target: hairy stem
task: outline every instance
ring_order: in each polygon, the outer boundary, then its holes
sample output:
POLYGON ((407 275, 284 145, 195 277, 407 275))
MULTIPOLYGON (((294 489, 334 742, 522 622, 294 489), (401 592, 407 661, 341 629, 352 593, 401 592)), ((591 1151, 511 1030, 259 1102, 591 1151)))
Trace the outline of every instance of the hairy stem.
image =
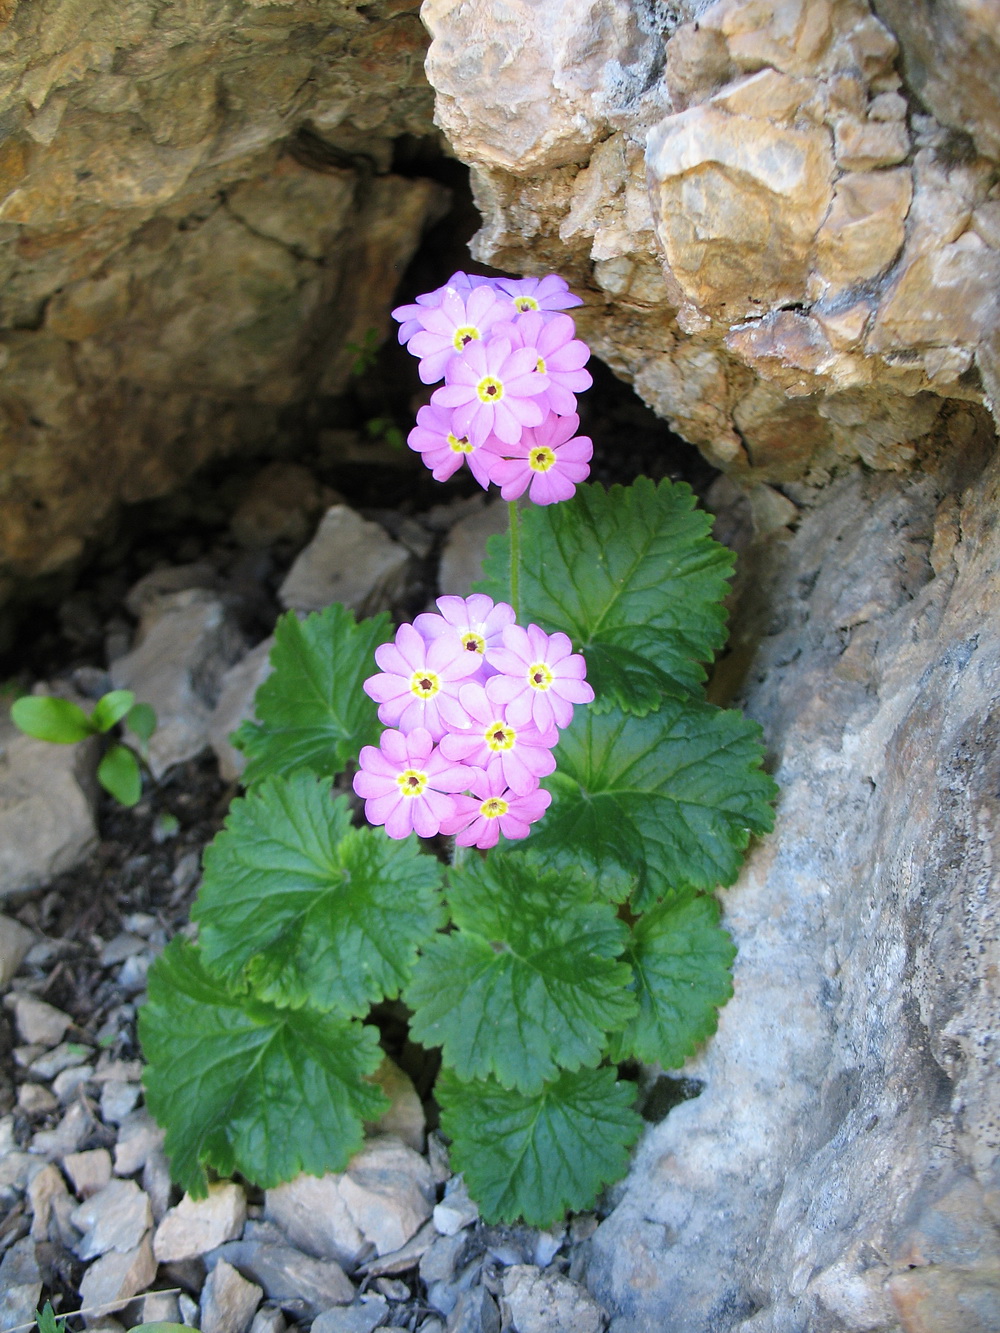
POLYGON ((520 563, 520 524, 518 504, 516 500, 508 501, 510 552, 510 586, 511 604, 515 613, 515 621, 519 620, 519 585, 520 563))

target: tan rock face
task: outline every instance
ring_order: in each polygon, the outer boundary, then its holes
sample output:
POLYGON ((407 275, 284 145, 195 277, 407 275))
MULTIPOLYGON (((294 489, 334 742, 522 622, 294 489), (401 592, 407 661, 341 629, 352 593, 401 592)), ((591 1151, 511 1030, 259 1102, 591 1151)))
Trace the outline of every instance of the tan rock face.
POLYGON ((387 175, 395 137, 430 133, 431 96, 421 69, 427 39, 411 0, 378 0, 369 6, 332 0, 154 6, 142 0, 24 0, 4 6, 0 36, 0 341, 0 579, 57 572, 79 557, 116 505, 163 494, 215 453, 255 447, 277 435, 279 410, 344 385, 351 363, 343 344, 361 339, 370 326, 384 331, 397 279, 444 196, 431 182, 387 175))
POLYGON ((538 95, 548 57, 550 88, 557 78, 550 33, 565 14, 593 22, 587 6, 520 6, 516 49, 483 7, 434 1, 423 6, 432 35, 427 74, 438 91, 437 116, 460 156, 470 163, 484 226, 472 244, 476 258, 519 272, 561 271, 589 298, 576 320, 598 354, 715 464, 748 480, 826 479, 852 457, 894 468, 921 453, 921 436, 872 446, 865 432, 832 426, 823 406, 829 397, 859 399, 861 416, 879 420, 887 404, 925 395, 977 404, 996 401, 996 269, 1000 232, 993 116, 981 87, 993 37, 979 7, 945 3, 928 23, 947 46, 941 71, 929 72, 934 53, 919 28, 928 6, 917 5, 893 28, 905 5, 854 0, 688 0, 660 18, 665 57, 661 72, 641 78, 642 62, 624 63, 616 86, 578 83, 572 122, 590 145, 548 158, 538 147, 565 131, 564 102, 538 95), (916 112, 908 89, 958 83, 963 40, 977 91, 931 104, 941 120, 916 112), (504 154, 494 151, 498 122, 480 92, 505 51, 508 84, 529 67, 524 82, 505 93, 504 154), (463 41, 475 9, 476 45, 463 41))

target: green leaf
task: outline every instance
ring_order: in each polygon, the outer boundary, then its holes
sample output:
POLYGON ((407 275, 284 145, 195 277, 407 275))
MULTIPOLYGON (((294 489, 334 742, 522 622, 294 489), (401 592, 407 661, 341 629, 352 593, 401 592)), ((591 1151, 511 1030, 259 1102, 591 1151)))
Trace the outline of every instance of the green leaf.
POLYGON ((135 703, 134 693, 128 690, 114 690, 103 695, 92 710, 91 721, 99 732, 105 733, 128 713, 135 703))
POLYGON ((449 902, 458 931, 428 942, 405 997, 412 1010, 411 1033, 422 1045, 442 1045, 444 1061, 464 1080, 494 1075, 501 1085, 534 1094, 563 1067, 570 1069, 597 1063, 607 1043, 606 1031, 622 1026, 635 1011, 635 999, 628 991, 630 969, 615 959, 622 951, 628 930, 607 903, 592 903, 593 887, 581 873, 543 872, 531 858, 495 856, 450 874, 449 902))
POLYGON ((129 710, 126 716, 126 726, 145 744, 149 741, 156 729, 157 719, 155 711, 152 706, 146 703, 137 703, 129 710))
POLYGON ((95 732, 95 727, 83 709, 73 702, 60 698, 44 696, 23 696, 11 706, 11 718, 20 731, 36 739, 61 744, 71 744, 87 738, 95 732))
POLYGON ((440 1075, 435 1092, 442 1108, 441 1128, 452 1140, 450 1153, 453 1169, 462 1172, 486 1222, 523 1220, 530 1225, 545 1226, 561 1218, 565 1211, 589 1208, 603 1186, 623 1176, 628 1164, 628 1148, 639 1134, 643 1121, 633 1109, 635 1085, 617 1081, 612 1068, 564 1072, 533 1096, 503 1089, 492 1080, 464 1084, 448 1069, 440 1075))
POLYGON ((104 755, 97 769, 97 777, 102 787, 123 805, 129 807, 136 805, 141 797, 142 789, 142 780, 139 765, 134 752, 122 745, 115 745, 104 755))
POLYGON ((639 1012, 621 1032, 612 1035, 611 1058, 617 1062, 630 1057, 669 1068, 680 1067, 701 1042, 716 1031, 718 1008, 732 996, 731 966, 737 950, 727 932, 719 924, 720 906, 713 897, 700 896, 688 901, 659 904, 637 921, 626 955, 634 970, 639 1012))
POLYGON ((758 724, 708 704, 667 699, 657 712, 641 718, 614 711, 600 716, 581 708, 556 748, 557 770, 544 784, 553 792, 553 802, 530 841, 530 848, 557 864, 584 865, 601 883, 609 897, 632 891, 634 909, 641 911, 669 892, 688 893, 734 882, 751 835, 771 830, 776 784, 761 769, 763 755, 758 724))
MULTIPOLYGON (((725 641, 725 598, 734 560, 733 553, 710 538, 711 516, 695 508, 695 496, 686 484, 640 478, 630 487, 581 486, 573 499, 562 504, 528 507, 523 511, 519 623, 538 622, 547 632, 564 631, 585 654, 589 680, 597 696, 591 710, 601 712, 613 706, 640 715, 657 708, 662 696, 697 692, 706 675, 701 663, 708 662, 725 641)), ((509 600, 509 536, 489 538, 484 580, 474 586, 498 600, 509 600)))
POLYGON ((274 1003, 361 1014, 384 997, 395 997, 410 976, 419 949, 443 922, 438 893, 444 869, 437 860, 421 852, 415 839, 393 842, 380 830, 351 828, 351 810, 347 797, 330 800, 330 783, 304 770, 285 778, 270 778, 244 799, 233 802, 224 829, 205 852, 203 883, 192 915, 201 923, 201 945, 206 963, 226 979, 235 980, 249 962, 256 993, 274 1003))
POLYGON ((341 1170, 362 1144, 364 1120, 377 1120, 388 1106, 387 1097, 367 1079, 382 1061, 375 1028, 310 1010, 279 1009, 248 994, 233 993, 204 967, 196 947, 176 937, 149 971, 148 1001, 140 1012, 139 1032, 147 1067, 144 1077, 147 1106, 166 1131, 165 1145, 175 1180, 196 1198, 207 1192, 206 1166, 227 1177, 237 1171, 266 1189, 304 1172, 318 1175, 341 1170))
POLYGON ((59 1333, 60 1328, 50 1301, 46 1301, 42 1309, 36 1312, 36 1320, 39 1333, 59 1333))
POLYGON ((257 723, 245 722, 234 735, 234 742, 249 757, 242 780, 246 787, 275 774, 286 774, 298 768, 309 768, 320 775, 333 777, 340 774, 365 744, 377 744, 381 729, 375 703, 362 690, 363 681, 377 671, 373 650, 391 637, 391 622, 385 613, 357 624, 350 610, 336 603, 300 621, 291 611, 278 621, 270 661, 274 671, 259 687, 255 701, 257 723))

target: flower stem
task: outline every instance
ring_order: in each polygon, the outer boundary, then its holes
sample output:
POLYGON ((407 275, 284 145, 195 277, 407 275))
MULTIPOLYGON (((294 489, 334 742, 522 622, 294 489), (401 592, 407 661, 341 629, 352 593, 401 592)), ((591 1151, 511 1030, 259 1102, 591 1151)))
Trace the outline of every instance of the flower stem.
POLYGON ((520 525, 518 504, 516 500, 510 500, 508 504, 510 548, 510 588, 511 604, 515 613, 515 620, 519 620, 519 585, 520 563, 520 525))

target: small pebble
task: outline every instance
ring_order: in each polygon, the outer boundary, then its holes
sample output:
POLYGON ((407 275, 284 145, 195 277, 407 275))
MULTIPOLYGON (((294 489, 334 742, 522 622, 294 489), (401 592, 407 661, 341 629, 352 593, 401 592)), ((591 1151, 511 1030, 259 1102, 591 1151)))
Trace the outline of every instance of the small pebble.
POLYGON ((29 1073, 39 1080, 50 1081, 65 1069, 83 1064, 92 1053, 91 1049, 78 1043, 62 1043, 33 1060, 28 1067, 29 1073))
POLYGON ((130 1083, 112 1079, 104 1083, 101 1094, 100 1105, 101 1118, 107 1124, 119 1125, 135 1108, 142 1090, 138 1083, 130 1083))
POLYGON ((283 1312, 280 1307, 266 1303, 256 1313, 251 1324, 249 1333, 285 1333, 287 1326, 283 1312))
POLYGON ((47 1048, 55 1045, 61 1041, 66 1031, 73 1024, 70 1016, 30 993, 19 993, 13 997, 15 1024, 23 1042, 29 1044, 40 1044, 47 1048))
POLYGON ((400 1279, 381 1277, 376 1280, 374 1284, 378 1291, 390 1300, 395 1302, 408 1301, 411 1295, 408 1285, 400 1279))
POLYGON ((76 1095, 80 1088, 90 1080, 93 1073, 93 1067, 89 1065, 80 1065, 65 1069, 56 1076, 52 1084, 52 1089, 61 1104, 68 1105, 76 1095))
POLYGON ((108 1184, 112 1175, 112 1167, 111 1156, 107 1149, 101 1148, 65 1155, 62 1164, 77 1196, 82 1199, 87 1199, 108 1184))
POLYGON ((58 1100, 49 1089, 38 1083, 26 1082, 21 1085, 18 1090, 18 1108, 28 1115, 46 1115, 58 1107, 58 1100))

